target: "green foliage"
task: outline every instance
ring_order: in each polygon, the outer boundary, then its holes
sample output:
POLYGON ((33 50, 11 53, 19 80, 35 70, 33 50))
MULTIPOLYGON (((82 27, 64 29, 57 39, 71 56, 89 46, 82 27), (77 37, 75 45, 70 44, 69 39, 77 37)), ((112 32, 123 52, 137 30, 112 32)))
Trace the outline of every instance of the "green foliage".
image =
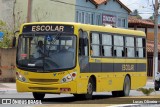
POLYGON ((154 16, 153 15, 149 17, 149 19, 154 20, 154 16))
POLYGON ((133 12, 131 14, 131 15, 136 17, 138 19, 142 19, 142 17, 140 15, 138 10, 137 9, 133 10, 133 12))
POLYGON ((4 39, 0 40, 0 48, 7 48, 11 47, 11 37, 13 36, 13 32, 12 31, 8 29, 7 24, 1 20, 0 21, 0 32, 3 32, 4 34, 3 38, 4 39))
POLYGON ((140 91, 147 96, 149 96, 153 91, 154 93, 154 89, 152 88, 146 89, 148 88, 140 88, 136 90, 139 91, 140 91))

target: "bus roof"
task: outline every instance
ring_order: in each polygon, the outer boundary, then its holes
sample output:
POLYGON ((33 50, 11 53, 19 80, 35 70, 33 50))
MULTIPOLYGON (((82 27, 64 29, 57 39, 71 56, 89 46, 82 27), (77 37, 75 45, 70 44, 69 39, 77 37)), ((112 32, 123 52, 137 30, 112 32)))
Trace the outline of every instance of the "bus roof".
POLYGON ((122 35, 124 34, 129 35, 142 36, 146 36, 144 32, 142 31, 133 30, 120 28, 117 28, 105 26, 100 26, 94 25, 84 24, 72 22, 34 22, 30 23, 24 23, 21 28, 23 28, 23 26, 27 25, 42 24, 59 24, 68 25, 72 25, 76 27, 78 28, 76 29, 83 29, 85 31, 90 31, 105 32, 109 33, 122 34, 122 35))

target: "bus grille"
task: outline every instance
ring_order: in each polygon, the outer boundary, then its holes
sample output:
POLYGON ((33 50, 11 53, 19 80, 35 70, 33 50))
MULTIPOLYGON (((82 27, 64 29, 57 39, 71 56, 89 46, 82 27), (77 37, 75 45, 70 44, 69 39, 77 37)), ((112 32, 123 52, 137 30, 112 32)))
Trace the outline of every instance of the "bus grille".
POLYGON ((39 83, 48 82, 58 82, 60 80, 58 79, 28 79, 32 82, 41 82, 39 83))
POLYGON ((59 88, 47 87, 29 87, 29 89, 36 90, 57 90, 59 88))

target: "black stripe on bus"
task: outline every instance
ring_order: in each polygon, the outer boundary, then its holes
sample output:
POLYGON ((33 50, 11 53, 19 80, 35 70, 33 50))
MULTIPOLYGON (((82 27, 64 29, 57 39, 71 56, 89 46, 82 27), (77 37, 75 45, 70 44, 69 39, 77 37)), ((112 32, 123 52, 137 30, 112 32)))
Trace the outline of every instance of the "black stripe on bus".
POLYGON ((144 63, 131 63, 127 64, 123 63, 90 63, 88 64, 84 67, 83 68, 82 70, 81 68, 81 72, 88 72, 86 73, 91 72, 146 72, 146 64, 144 63))

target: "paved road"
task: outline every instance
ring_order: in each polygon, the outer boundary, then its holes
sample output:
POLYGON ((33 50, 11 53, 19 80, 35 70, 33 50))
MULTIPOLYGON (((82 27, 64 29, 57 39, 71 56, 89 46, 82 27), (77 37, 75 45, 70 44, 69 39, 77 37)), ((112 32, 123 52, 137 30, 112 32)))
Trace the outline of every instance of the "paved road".
MULTIPOLYGON (((109 104, 113 103, 113 102, 118 100, 119 102, 120 103, 124 101, 126 99, 122 98, 113 98, 110 92, 103 92, 99 93, 94 93, 93 99, 95 100, 90 101, 86 101, 78 100, 73 97, 73 95, 69 94, 63 94, 59 95, 53 94, 46 94, 44 101, 41 102, 44 104, 69 104, 67 103, 74 104, 109 104)), ((0 86, 4 86, 0 88, 0 98, 10 98, 21 99, 26 100, 24 99, 30 100, 34 100, 32 94, 30 93, 17 93, 15 89, 13 88, 15 88, 15 84, 10 84, 11 87, 12 85, 12 88, 8 88, 9 84, 8 86, 4 85, 5 84, 0 84, 0 86), (6 89, 7 90, 2 90, 2 89, 6 89)), ((131 96, 143 96, 143 93, 135 90, 131 90, 130 95, 131 96)), ((153 88, 153 82, 150 80, 148 80, 146 85, 145 88, 153 88)), ((154 94, 158 95, 159 94, 160 96, 160 91, 155 91, 157 92, 154 92, 150 95, 156 95, 154 94)), ((133 99, 131 99, 130 103, 134 102, 133 101, 133 99)), ((7 104, 6 107, 9 107, 7 104)), ((158 106, 160 106, 159 104, 158 106)), ((17 107, 16 105, 15 107, 17 107)))

